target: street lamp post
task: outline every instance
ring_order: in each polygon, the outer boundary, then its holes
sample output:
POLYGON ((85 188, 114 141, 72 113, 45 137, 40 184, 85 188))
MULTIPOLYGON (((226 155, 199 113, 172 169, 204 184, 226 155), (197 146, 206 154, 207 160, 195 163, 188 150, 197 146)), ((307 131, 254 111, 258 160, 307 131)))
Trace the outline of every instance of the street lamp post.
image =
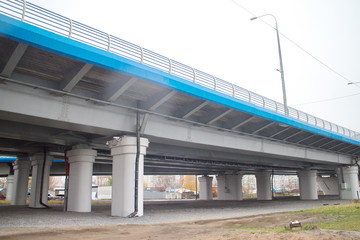
POLYGON ((283 99, 285 114, 287 115, 289 114, 288 109, 287 102, 286 91, 284 75, 283 67, 281 50, 280 43, 279 33, 278 28, 277 21, 274 15, 270 14, 265 14, 260 16, 251 18, 250 20, 254 20, 265 16, 270 16, 274 18, 275 22, 275 28, 277 36, 278 51, 279 55, 280 66, 280 70, 282 85, 283 99))

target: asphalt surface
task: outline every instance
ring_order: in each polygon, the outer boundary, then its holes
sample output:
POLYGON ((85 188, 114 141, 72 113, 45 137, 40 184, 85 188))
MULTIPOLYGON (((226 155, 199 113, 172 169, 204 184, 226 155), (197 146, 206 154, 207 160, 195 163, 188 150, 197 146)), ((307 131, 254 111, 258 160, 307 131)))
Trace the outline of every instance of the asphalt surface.
POLYGON ((221 201, 217 200, 209 201, 192 200, 174 201, 145 201, 144 212, 144 217, 128 218, 110 217, 111 207, 111 203, 93 204, 91 213, 63 212, 63 205, 53 205, 48 209, 33 209, 26 206, 18 206, 0 205, 0 228, 17 227, 53 227, 76 226, 95 226, 125 224, 152 224, 165 223, 184 222, 201 220, 220 219, 233 218, 299 210, 321 206, 325 204, 333 205, 336 204, 348 203, 348 200, 326 200, 306 201, 288 199, 284 200, 262 201, 253 200, 233 201, 221 201))

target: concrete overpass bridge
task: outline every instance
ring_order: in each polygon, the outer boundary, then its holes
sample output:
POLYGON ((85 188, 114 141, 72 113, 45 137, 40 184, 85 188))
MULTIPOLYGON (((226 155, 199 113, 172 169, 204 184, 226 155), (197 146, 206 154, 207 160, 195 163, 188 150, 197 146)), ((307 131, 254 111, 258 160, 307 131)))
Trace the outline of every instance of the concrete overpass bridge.
POLYGON ((68 207, 70 211, 91 211, 91 174, 113 174, 113 193, 112 216, 128 216, 136 207, 142 216, 142 174, 190 174, 205 175, 201 179, 202 199, 210 199, 211 179, 207 175, 218 175, 219 199, 241 199, 241 178, 243 174, 256 174, 258 187, 258 199, 271 200, 270 174, 299 174, 301 199, 317 199, 316 188, 316 177, 327 174, 338 178, 337 190, 341 198, 348 199, 358 198, 359 189, 357 160, 360 153, 360 134, 292 108, 285 109, 283 105, 203 72, 148 50, 25 1, 0 1, 0 150, 3 155, 11 155, 19 157, 14 164, 14 192, 12 196, 12 204, 26 204, 24 199, 31 162, 33 182, 30 207, 43 207, 42 195, 47 187, 46 178, 51 174, 65 174, 65 163, 55 163, 50 167, 53 159, 69 159, 70 166, 68 207))

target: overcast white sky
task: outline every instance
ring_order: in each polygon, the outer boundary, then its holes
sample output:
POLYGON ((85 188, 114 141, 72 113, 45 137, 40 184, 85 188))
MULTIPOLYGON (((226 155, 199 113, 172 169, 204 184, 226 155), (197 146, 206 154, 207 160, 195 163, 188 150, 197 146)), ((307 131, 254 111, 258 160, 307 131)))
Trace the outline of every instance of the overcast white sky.
MULTIPOLYGON (((285 35, 352 82, 360 82, 360 1, 356 0, 197 0, 53 0, 29 0, 33 3, 153 51, 275 100, 282 102, 281 82, 280 73, 275 70, 279 68, 278 50, 275 31, 260 20, 250 21, 249 19, 255 15, 272 14, 276 16, 280 32, 285 35)), ((281 35, 281 42, 288 101, 288 105, 340 125, 360 132, 360 84, 347 86, 347 81, 320 64, 281 35), (310 104, 305 104, 349 95, 354 96, 310 104)), ((261 19, 274 26, 274 21, 270 16, 261 19)))

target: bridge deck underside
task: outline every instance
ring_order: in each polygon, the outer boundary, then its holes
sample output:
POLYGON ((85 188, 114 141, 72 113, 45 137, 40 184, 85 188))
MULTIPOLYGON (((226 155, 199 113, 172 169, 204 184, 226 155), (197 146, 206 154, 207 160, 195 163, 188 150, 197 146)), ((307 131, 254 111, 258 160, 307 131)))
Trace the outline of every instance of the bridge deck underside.
MULTIPOLYGON (((196 127, 207 127, 221 131, 275 141, 330 152, 338 153, 350 156, 357 156, 360 152, 359 146, 309 132, 253 115, 183 93, 118 71, 112 71, 106 68, 82 62, 5 38, 0 37, 0 68, 3 84, 17 84, 29 87, 28 91, 47 91, 53 95, 70 94, 89 101, 96 106, 109 104, 133 111, 140 108, 141 114, 141 120, 144 130, 149 117, 158 116, 176 122, 180 121, 196 127)), ((106 142, 116 135, 127 134, 132 132, 119 132, 100 129, 89 131, 85 128, 74 128, 64 127, 64 121, 48 123, 43 119, 0 111, 0 154, 10 154, 29 153, 38 151, 45 146, 54 155, 61 159, 64 149, 79 143, 87 143, 99 152, 97 163, 111 164, 108 149, 106 142)), ((153 138, 148 151, 149 156, 145 161, 145 168, 148 173, 177 173, 213 174, 222 172, 246 170, 253 171, 259 168, 292 171, 305 167, 314 165, 305 161, 296 163, 274 162, 269 158, 256 161, 246 160, 239 162, 227 158, 222 159, 199 157, 191 151, 197 152, 195 148, 188 151, 189 145, 181 155, 176 150, 167 152, 172 146, 153 138), (215 160, 219 162, 210 162, 215 160)), ((317 168, 327 170, 329 166, 318 164, 317 168)))

